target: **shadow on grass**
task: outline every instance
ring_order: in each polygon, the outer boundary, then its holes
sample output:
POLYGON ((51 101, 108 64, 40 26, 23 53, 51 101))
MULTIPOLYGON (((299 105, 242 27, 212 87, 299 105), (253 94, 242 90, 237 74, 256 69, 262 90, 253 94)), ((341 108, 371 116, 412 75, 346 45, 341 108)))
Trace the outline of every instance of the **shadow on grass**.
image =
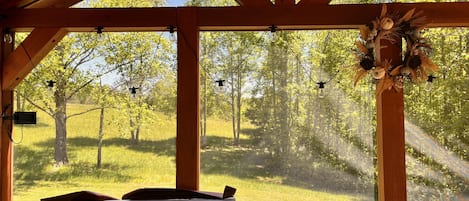
POLYGON ((71 162, 68 166, 59 168, 53 167, 53 149, 44 148, 35 150, 22 146, 15 146, 14 173, 15 191, 25 190, 36 185, 40 181, 46 181, 53 182, 66 181, 71 179, 85 176, 100 179, 104 179, 108 181, 123 182, 129 181, 133 176, 122 174, 121 171, 129 167, 123 165, 104 163, 100 169, 97 169, 95 163, 85 162, 75 163, 71 162))
POLYGON ((36 124, 21 124, 14 126, 21 129, 22 127, 25 128, 39 128, 50 127, 50 125, 46 123, 38 121, 37 120, 36 124))
MULTIPOLYGON (((140 140, 138 144, 132 145, 129 139, 119 138, 110 138, 103 140, 103 147, 110 146, 117 146, 124 147, 127 149, 136 151, 140 152, 157 153, 166 155, 171 156, 175 156, 176 151, 176 147, 175 145, 176 139, 172 138, 164 140, 157 141, 147 140, 140 140)), ((67 139, 67 148, 72 150, 79 147, 97 147, 98 143, 98 138, 82 137, 72 137, 67 139)), ((53 147, 56 139, 49 139, 49 140, 34 144, 41 147, 53 147)))
MULTIPOLYGON (((127 149, 139 152, 152 153, 157 153, 161 155, 175 156, 176 150, 176 137, 168 139, 156 141, 148 140, 140 140, 138 144, 131 144, 129 139, 119 138, 111 138, 103 140, 103 147, 114 146, 123 147, 127 149)), ((73 138, 68 138, 67 143, 70 148, 77 147, 97 147, 98 141, 96 138, 82 137, 75 137, 73 138)))
MULTIPOLYGON (((201 171, 205 174, 227 175, 243 179, 249 179, 272 183, 298 187, 306 189, 326 190, 330 192, 351 192, 355 191, 352 175, 346 180, 343 173, 332 170, 316 170, 308 163, 290 165, 287 169, 278 168, 278 164, 283 162, 271 158, 271 156, 258 146, 261 138, 254 129, 242 130, 243 134, 249 137, 246 139, 241 139, 239 146, 233 146, 233 138, 214 136, 207 135, 206 140, 206 144, 201 150, 201 171)), ((15 178, 33 181, 37 179, 55 180, 65 180, 74 177, 73 175, 90 175, 120 182, 125 182, 133 177, 130 175, 122 175, 118 173, 119 169, 126 168, 121 166, 113 164, 105 164, 103 168, 99 170, 95 169, 94 164, 83 163, 79 164, 71 164, 69 170, 62 173, 47 174, 45 166, 52 164, 49 157, 53 155, 52 150, 43 152, 37 152, 25 148, 19 151, 24 157, 23 162, 18 162, 19 168, 24 172, 15 173, 15 178), (33 165, 38 163, 35 159, 39 159, 39 165, 35 166, 33 165), (33 166, 33 169, 27 169, 33 166)), ((129 139, 117 138, 111 138, 103 140, 103 147, 112 146, 117 146, 134 151, 169 156, 175 158, 176 152, 175 138, 160 140, 141 140, 138 145, 132 145, 129 139)), ((76 149, 80 147, 96 147, 98 143, 97 139, 86 137, 75 137, 67 139, 69 149, 71 153, 76 149)), ((53 139, 42 142, 36 145, 44 147, 53 147, 54 141, 53 139)), ((24 183, 24 185, 34 185, 33 184, 24 183)))

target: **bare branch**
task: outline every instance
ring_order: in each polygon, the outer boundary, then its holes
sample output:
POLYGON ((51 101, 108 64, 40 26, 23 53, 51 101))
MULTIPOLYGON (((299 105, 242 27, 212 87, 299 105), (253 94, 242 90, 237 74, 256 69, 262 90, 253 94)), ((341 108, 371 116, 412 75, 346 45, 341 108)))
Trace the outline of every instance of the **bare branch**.
POLYGON ((54 118, 55 114, 51 111, 54 111, 50 108, 46 108, 42 107, 35 103, 23 94, 21 93, 17 93, 22 97, 29 103, 40 110, 44 112, 50 116, 54 118))
MULTIPOLYGON (((93 111, 98 110, 104 107, 95 107, 97 108, 92 108, 85 111, 69 115, 68 114, 66 118, 68 119, 76 116, 77 116, 85 114, 93 111)), ((106 108, 105 106, 104 108, 106 108)))
POLYGON ((110 69, 109 70, 97 75, 93 78, 92 78, 79 87, 74 90, 67 98, 67 100, 71 99, 72 97, 82 89, 91 83, 96 79, 105 75, 112 72, 121 66, 129 64, 127 63, 124 64, 116 65, 114 68, 110 69))

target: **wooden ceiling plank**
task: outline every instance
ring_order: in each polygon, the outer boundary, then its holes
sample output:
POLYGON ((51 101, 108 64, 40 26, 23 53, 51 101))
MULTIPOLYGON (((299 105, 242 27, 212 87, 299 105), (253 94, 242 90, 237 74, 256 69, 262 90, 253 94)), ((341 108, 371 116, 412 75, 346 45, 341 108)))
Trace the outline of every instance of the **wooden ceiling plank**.
MULTIPOLYGON (((266 30, 268 26, 274 24, 283 29, 326 29, 357 28, 367 23, 378 16, 382 5, 368 4, 366 5, 321 5, 266 7, 198 7, 198 21, 200 29, 205 31, 218 30, 266 30)), ((78 9, 43 8, 39 9, 24 9, 7 14, 7 20, 1 21, 0 26, 13 28, 56 27, 62 27, 67 28, 71 31, 94 31, 93 27, 102 26, 107 30, 126 31, 133 29, 153 31, 157 28, 164 30, 170 25, 175 25, 177 8, 132 8, 110 9, 78 9)), ((469 27, 469 14, 468 10, 469 2, 462 2, 458 3, 430 3, 408 4, 389 4, 387 9, 405 12, 412 9, 423 10, 429 22, 429 27, 450 27, 454 26, 469 27)))
POLYGON ((31 71, 48 53, 67 33, 66 29, 58 28, 43 28, 39 29, 34 29, 28 37, 8 56, 4 62, 3 70, 2 74, 2 86, 3 90, 10 90, 15 88, 31 71))
POLYGON ((271 1, 269 0, 234 0, 241 6, 271 6, 273 5, 271 1))
POLYGON ((301 0, 298 4, 298 6, 308 5, 312 5, 323 4, 327 5, 329 4, 331 0, 301 0))

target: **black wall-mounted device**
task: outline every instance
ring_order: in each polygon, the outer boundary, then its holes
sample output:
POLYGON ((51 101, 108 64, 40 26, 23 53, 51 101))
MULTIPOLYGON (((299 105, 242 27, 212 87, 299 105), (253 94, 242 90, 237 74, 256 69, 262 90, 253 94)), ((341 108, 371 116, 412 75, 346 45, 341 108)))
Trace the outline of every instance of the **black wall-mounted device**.
POLYGON ((36 116, 36 112, 15 112, 13 116, 14 123, 17 124, 36 124, 37 122, 36 116))
POLYGON ((13 120, 15 124, 35 124, 37 123, 36 112, 15 112, 12 117, 10 116, 4 116, 3 114, 2 119, 5 120, 13 120))

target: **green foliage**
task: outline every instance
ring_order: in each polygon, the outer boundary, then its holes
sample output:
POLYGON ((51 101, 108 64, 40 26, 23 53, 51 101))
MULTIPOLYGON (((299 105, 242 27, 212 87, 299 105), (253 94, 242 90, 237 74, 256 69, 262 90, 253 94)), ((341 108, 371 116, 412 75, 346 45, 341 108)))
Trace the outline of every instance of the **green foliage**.
POLYGON ((121 108, 122 114, 114 118, 114 122, 121 132, 130 134, 130 138, 134 143, 138 143, 140 130, 146 125, 156 121, 153 114, 156 109, 169 113, 175 109, 175 92, 176 88, 175 83, 175 69, 170 68, 175 65, 173 60, 174 50, 170 41, 158 33, 133 33, 106 33, 103 47, 99 51, 104 58, 104 62, 101 66, 109 71, 116 70, 115 93, 119 96, 116 107, 121 108), (129 94, 129 90, 135 86, 137 94, 129 94))
POLYGON ((57 111, 55 103, 58 97, 61 100, 70 100, 80 89, 90 90, 89 82, 93 80, 95 75, 91 69, 84 67, 87 63, 96 57, 95 47, 97 46, 95 35, 84 33, 80 34, 70 34, 63 39, 37 66, 17 88, 17 92, 36 107, 46 112, 53 117, 57 111), (50 79, 56 83, 54 88, 48 89, 47 83, 50 79))
POLYGON ((432 44, 433 50, 432 60, 440 67, 440 72, 435 74, 436 78, 432 91, 426 91, 421 87, 416 86, 410 87, 406 90, 406 109, 408 118, 417 123, 437 141, 443 146, 454 152, 466 161, 469 161, 468 144, 468 120, 465 114, 469 111, 466 102, 468 92, 463 86, 469 84, 467 77, 469 68, 468 64, 469 58, 466 57, 468 48, 468 39, 469 33, 467 29, 458 28, 432 29, 427 31, 426 36, 432 44))
POLYGON ((121 7, 125 8, 132 7, 155 7, 163 5, 166 2, 163 0, 146 0, 142 1, 142 0, 138 1, 126 0, 118 0, 120 1, 112 0, 89 0, 81 3, 76 6, 82 7, 86 7, 105 8, 117 8, 121 7))

